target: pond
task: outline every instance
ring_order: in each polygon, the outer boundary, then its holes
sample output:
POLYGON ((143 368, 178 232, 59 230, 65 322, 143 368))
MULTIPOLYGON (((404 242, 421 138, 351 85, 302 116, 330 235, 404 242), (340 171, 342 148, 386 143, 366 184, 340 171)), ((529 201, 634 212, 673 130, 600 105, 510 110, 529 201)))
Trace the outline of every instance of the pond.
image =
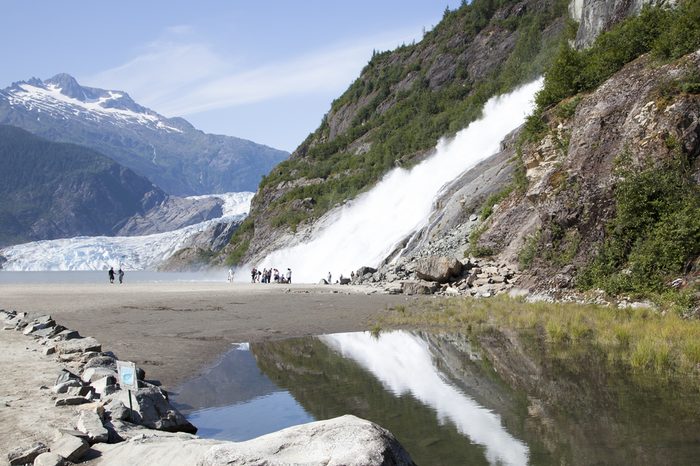
POLYGON ((700 397, 697 392, 667 381, 656 383, 602 370, 593 358, 566 368, 555 360, 549 361, 525 338, 514 346, 501 336, 478 340, 467 336, 393 331, 374 336, 369 333, 349 333, 236 345, 205 373, 181 385, 170 399, 199 429, 199 435, 209 438, 243 441, 293 425, 351 414, 373 421, 393 432, 418 465, 505 464, 694 464, 700 456, 700 397))

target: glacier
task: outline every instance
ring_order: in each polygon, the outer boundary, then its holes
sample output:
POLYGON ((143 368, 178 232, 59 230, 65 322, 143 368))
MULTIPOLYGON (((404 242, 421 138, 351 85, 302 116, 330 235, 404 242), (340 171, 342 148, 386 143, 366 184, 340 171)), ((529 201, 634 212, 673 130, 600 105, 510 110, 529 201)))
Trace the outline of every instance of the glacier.
MULTIPOLYGON (((244 265, 242 269, 247 270, 254 266, 263 267, 291 268, 295 282, 316 283, 330 271, 333 276, 346 275, 362 266, 378 266, 405 238, 425 225, 434 207, 434 202, 444 187, 463 173, 497 152, 504 137, 524 123, 526 116, 533 110, 535 93, 542 87, 543 80, 539 79, 507 94, 490 99, 484 106, 482 117, 457 133, 452 140, 439 142, 433 155, 411 169, 396 168, 389 172, 372 189, 326 215, 319 222, 320 227, 311 240, 303 242, 300 236, 296 245, 275 251, 259 262, 244 265)), ((245 273, 238 273, 239 280, 243 280, 245 273)))
POLYGON ((195 198, 215 197, 223 200, 223 213, 221 217, 168 232, 142 236, 116 237, 99 236, 93 237, 77 237, 62 239, 38 241, 11 246, 0 250, 0 254, 7 260, 2 269, 10 271, 72 271, 105 270, 111 267, 122 267, 128 270, 154 270, 181 248, 188 246, 188 240, 215 224, 241 221, 247 216, 254 193, 250 192, 231 193, 191 196, 195 198))

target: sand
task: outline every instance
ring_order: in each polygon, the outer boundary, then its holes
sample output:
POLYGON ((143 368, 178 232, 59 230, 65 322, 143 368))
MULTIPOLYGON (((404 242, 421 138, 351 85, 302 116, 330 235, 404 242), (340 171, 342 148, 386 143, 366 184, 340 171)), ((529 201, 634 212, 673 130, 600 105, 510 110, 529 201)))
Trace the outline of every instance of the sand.
POLYGON ((79 331, 83 336, 92 336, 102 343, 103 349, 113 351, 120 359, 132 361, 146 370, 147 379, 159 380, 167 388, 173 388, 207 368, 235 343, 339 332, 368 330, 389 307, 407 302, 407 297, 382 294, 367 294, 368 288, 344 286, 208 283, 179 283, 105 284, 0 284, 0 309, 48 313, 60 324, 79 331))

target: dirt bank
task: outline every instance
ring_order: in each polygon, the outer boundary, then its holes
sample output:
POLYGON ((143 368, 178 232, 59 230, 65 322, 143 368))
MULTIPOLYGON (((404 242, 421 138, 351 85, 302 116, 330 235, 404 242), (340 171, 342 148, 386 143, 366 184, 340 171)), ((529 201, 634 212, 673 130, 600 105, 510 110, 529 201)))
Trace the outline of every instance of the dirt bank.
POLYGON ((0 308, 51 314, 61 325, 78 330, 83 336, 92 336, 102 343, 104 349, 114 351, 120 359, 131 360, 146 370, 148 379, 158 379, 167 387, 173 387, 215 361, 232 343, 327 333, 366 330, 390 306, 406 302, 406 296, 366 295, 366 289, 357 287, 333 286, 190 283, 173 283, 126 284, 121 286, 78 284, 34 284, 0 285, 0 308))

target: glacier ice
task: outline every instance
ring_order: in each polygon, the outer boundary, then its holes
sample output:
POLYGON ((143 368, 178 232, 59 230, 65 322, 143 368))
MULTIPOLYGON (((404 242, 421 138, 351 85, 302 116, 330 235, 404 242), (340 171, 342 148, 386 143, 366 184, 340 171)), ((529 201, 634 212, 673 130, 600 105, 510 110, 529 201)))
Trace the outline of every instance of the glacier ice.
POLYGON ((0 254, 8 260, 2 268, 11 271, 45 271, 102 270, 121 266, 129 270, 153 270, 178 250, 187 245, 189 239, 216 223, 225 223, 242 220, 247 216, 254 193, 248 192, 240 192, 199 196, 191 196, 196 198, 217 197, 224 201, 222 217, 195 224, 184 228, 168 232, 142 236, 118 237, 99 236, 95 237, 80 237, 32 242, 8 247, 0 250, 0 254))

